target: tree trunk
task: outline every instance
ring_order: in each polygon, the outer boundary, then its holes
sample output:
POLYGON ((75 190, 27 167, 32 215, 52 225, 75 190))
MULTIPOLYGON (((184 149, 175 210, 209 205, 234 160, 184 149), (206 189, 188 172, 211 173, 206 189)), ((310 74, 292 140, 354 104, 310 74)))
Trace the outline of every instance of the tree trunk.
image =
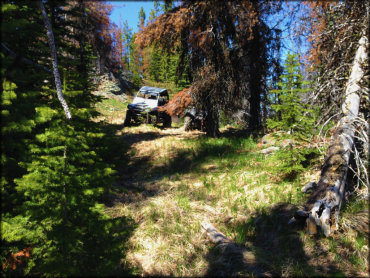
POLYGON ((250 115, 251 115, 249 123, 249 127, 251 130, 255 130, 259 128, 260 126, 260 111, 261 99, 259 93, 260 93, 259 90, 252 85, 250 101, 250 115))
POLYGON ((362 67, 367 63, 367 57, 368 39, 364 35, 360 40, 345 93, 345 100, 342 107, 343 117, 338 123, 330 144, 317 187, 312 193, 306 204, 305 210, 308 212, 306 221, 309 233, 314 235, 317 231, 317 227, 320 227, 325 236, 329 236, 333 230, 337 228, 339 212, 345 192, 345 187, 350 160, 350 156, 353 148, 354 136, 354 121, 358 115, 360 102, 360 93, 362 89, 359 84, 364 75, 364 71, 362 67))
POLYGON ((66 117, 67 119, 71 119, 72 118, 70 113, 69 108, 63 96, 62 89, 62 87, 60 77, 58 69, 58 65, 56 51, 55 47, 54 38, 50 22, 47 15, 45 8, 42 2, 42 0, 40 0, 39 3, 40 8, 43 18, 45 26, 47 30, 47 35, 50 48, 53 68, 53 72, 55 80, 56 87, 57 93, 58 98, 65 112, 66 117))
POLYGON ((207 105, 206 109, 206 113, 205 117, 204 122, 205 127, 207 136, 213 137, 214 138, 219 136, 219 118, 218 111, 209 105, 207 105))
MULTIPOLYGON (((262 40, 261 36, 262 26, 258 23, 253 29, 253 36, 254 38, 251 43, 250 54, 250 92, 250 96, 249 100, 250 104, 250 114, 249 129, 254 130, 258 130, 261 126, 261 103, 262 105, 261 93, 263 90, 263 83, 264 75, 266 71, 264 64, 268 63, 267 62, 264 57, 265 46, 262 44, 262 40)), ((254 5, 257 10, 257 5, 254 5)))

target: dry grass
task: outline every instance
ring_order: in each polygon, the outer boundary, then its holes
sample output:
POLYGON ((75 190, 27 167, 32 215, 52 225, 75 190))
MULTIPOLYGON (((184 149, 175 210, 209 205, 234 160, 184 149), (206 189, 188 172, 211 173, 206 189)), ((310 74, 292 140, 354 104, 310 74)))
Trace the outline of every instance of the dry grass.
MULTIPOLYGON (((332 238, 313 238, 307 235, 301 227, 291 228, 286 225, 294 210, 304 203, 306 196, 299 190, 306 182, 317 179, 319 165, 312 166, 296 180, 289 182, 280 182, 277 178, 276 166, 280 162, 275 160, 273 155, 267 156, 259 153, 257 142, 250 138, 230 138, 226 137, 215 139, 205 138, 202 132, 185 132, 180 128, 161 129, 148 125, 118 129, 116 133, 127 147, 126 167, 116 185, 118 189, 114 205, 106 208, 106 212, 113 217, 128 216, 135 220, 137 226, 127 243, 125 252, 127 256, 122 261, 123 266, 131 269, 132 273, 141 275, 177 276, 232 275, 251 276, 247 266, 237 259, 239 255, 226 256, 209 241, 200 225, 205 221, 212 223, 228 237, 253 253, 257 264, 274 275, 285 276, 347 275, 366 276, 368 269, 368 232, 352 225, 351 217, 359 213, 358 209, 348 206, 344 207, 342 229, 344 233, 338 233, 332 238)), ((365 202, 359 208, 367 207, 365 202)))
POLYGON ((106 98, 106 97, 101 100, 103 101, 96 104, 96 108, 100 115, 92 120, 96 122, 104 122, 110 124, 116 124, 118 125, 123 124, 125 117, 127 108, 127 104, 133 99, 130 96, 126 102, 111 98, 106 98))
POLYGON ((207 253, 207 243, 200 226, 202 219, 208 212, 198 207, 198 211, 201 210, 206 213, 200 214, 195 214, 190 212, 191 208, 196 204, 183 197, 179 196, 173 198, 172 194, 165 194, 150 200, 133 215, 141 217, 139 226, 131 238, 129 244, 130 248, 127 254, 127 258, 130 264, 142 270, 143 275, 172 275, 189 276, 202 275, 207 268, 207 261, 203 258, 207 253), (193 265, 194 260, 196 255, 196 264, 193 265))

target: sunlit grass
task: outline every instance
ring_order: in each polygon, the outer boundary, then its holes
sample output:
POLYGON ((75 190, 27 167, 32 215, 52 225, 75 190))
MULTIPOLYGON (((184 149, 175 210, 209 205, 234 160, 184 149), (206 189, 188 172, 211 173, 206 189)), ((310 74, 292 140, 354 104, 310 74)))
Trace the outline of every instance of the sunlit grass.
POLYGON ((101 102, 96 103, 96 109, 100 114, 97 119, 94 120, 98 121, 102 121, 106 122, 110 124, 123 124, 125 118, 127 107, 128 104, 131 99, 127 101, 122 101, 115 99, 111 98, 103 97, 101 102))

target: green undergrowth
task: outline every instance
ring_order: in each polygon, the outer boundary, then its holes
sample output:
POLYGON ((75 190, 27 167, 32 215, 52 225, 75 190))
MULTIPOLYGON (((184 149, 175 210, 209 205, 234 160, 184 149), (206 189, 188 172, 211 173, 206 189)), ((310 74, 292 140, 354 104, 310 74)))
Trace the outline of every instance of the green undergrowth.
POLYGON ((127 101, 118 100, 113 98, 103 97, 101 102, 96 103, 96 109, 100 114, 100 116, 96 119, 99 121, 103 121, 110 124, 122 124, 124 120, 126 112, 127 106, 130 102, 131 98, 129 96, 127 101))

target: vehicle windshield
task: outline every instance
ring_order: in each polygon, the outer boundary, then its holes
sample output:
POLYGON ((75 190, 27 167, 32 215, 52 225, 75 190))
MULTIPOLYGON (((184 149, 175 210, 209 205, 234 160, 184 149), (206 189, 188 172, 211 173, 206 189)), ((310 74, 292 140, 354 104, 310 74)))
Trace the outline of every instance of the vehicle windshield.
POLYGON ((147 99, 151 99, 156 100, 157 98, 157 96, 149 94, 144 94, 146 93, 139 92, 137 95, 137 97, 139 97, 147 99))

